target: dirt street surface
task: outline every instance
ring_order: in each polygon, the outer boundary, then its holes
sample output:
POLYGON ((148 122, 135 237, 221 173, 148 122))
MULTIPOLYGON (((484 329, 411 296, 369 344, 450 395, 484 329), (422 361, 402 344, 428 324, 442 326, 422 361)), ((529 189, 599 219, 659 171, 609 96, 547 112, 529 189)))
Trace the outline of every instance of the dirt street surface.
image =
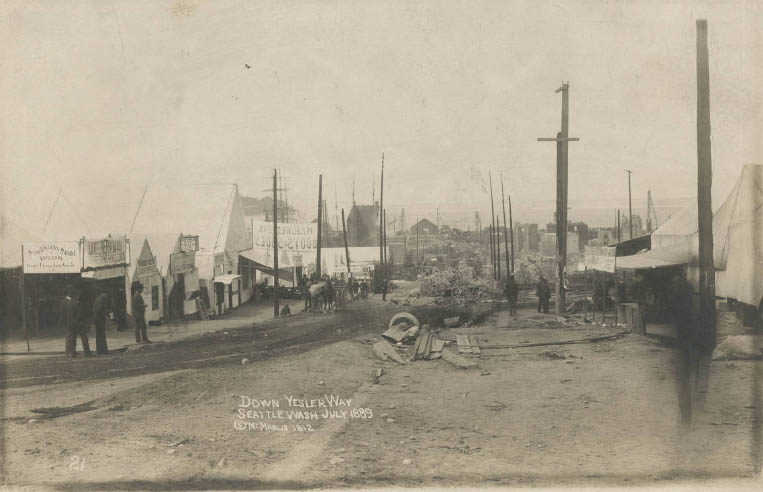
MULTIPOLYGON (((753 381, 761 381, 761 361, 711 362, 708 385, 694 398, 691 422, 682 422, 679 401, 681 382, 678 351, 645 338, 629 334, 600 342, 499 349, 490 346, 581 340, 622 330, 569 320, 561 323, 554 317, 523 308, 515 319, 500 307, 472 326, 436 330, 439 337, 452 342, 445 349, 455 352, 456 335, 474 335, 483 348, 480 355, 463 354, 475 367, 462 370, 441 359, 400 364, 375 358, 372 348, 393 313, 411 309, 374 297, 335 313, 299 315, 168 343, 159 343, 107 357, 70 360, 64 357, 9 361, 2 369, 4 481, 12 489, 93 490, 180 490, 408 486, 676 485, 695 486, 698 480, 743 480, 742 484, 759 483, 761 411, 753 381)), ((397 349, 407 360, 412 348, 397 349)))

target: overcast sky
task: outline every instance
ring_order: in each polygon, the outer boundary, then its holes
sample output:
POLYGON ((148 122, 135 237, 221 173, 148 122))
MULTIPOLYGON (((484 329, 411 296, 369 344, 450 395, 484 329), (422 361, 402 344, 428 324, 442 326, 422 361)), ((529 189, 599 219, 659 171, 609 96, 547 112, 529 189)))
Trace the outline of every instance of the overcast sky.
MULTIPOLYGON (((335 193, 341 207, 349 207, 354 176, 358 202, 370 202, 374 175, 378 188, 381 153, 385 154, 385 204, 391 217, 405 207, 408 216, 433 215, 438 206, 444 222, 466 226, 476 210, 489 217, 489 196, 482 188, 492 170, 497 197, 501 171, 514 205, 515 219, 552 220, 555 186, 555 145, 535 140, 558 132, 561 97, 554 92, 562 80, 570 82, 570 132, 582 141, 570 144, 570 216, 588 207, 627 207, 627 169, 633 170, 634 207, 643 208, 650 188, 658 207, 676 198, 696 196, 696 18, 708 18, 709 32, 715 209, 720 205, 746 163, 763 162, 763 2, 643 1, 398 1, 55 1, 0 1, 0 175, 3 212, 38 233, 60 186, 67 193, 86 193, 87 186, 148 183, 238 183, 243 193, 261 197, 269 186, 274 166, 282 171, 290 202, 312 218, 317 200, 318 173, 323 173, 325 196, 333 213, 335 193)), ((108 202, 97 207, 108 213, 108 202)))

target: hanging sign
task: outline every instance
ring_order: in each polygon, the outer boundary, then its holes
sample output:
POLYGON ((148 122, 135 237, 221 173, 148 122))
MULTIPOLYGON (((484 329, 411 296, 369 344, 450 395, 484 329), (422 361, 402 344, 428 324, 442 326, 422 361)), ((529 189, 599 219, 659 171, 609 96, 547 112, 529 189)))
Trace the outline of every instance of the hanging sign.
POLYGON ((182 235, 179 240, 180 244, 180 252, 195 252, 199 250, 199 236, 197 235, 193 236, 189 235, 182 235))

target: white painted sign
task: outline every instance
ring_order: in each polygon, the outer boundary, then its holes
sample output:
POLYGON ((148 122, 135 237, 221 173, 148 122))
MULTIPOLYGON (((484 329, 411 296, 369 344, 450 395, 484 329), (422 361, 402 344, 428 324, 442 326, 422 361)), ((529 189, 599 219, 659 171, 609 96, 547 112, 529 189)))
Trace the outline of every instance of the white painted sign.
MULTIPOLYGON (((278 240, 279 250, 294 252, 301 252, 314 251, 317 247, 317 224, 307 223, 278 223, 278 240)), ((253 224, 253 247, 260 249, 270 249, 272 252, 273 244, 273 222, 255 221, 253 224)))
POLYGON ((589 269, 613 273, 615 272, 616 264, 616 247, 598 247, 586 246, 585 251, 585 266, 589 269))
POLYGON ((79 242, 48 242, 44 243, 26 243, 22 245, 23 253, 23 271, 26 273, 80 273, 82 265, 82 255, 79 242))

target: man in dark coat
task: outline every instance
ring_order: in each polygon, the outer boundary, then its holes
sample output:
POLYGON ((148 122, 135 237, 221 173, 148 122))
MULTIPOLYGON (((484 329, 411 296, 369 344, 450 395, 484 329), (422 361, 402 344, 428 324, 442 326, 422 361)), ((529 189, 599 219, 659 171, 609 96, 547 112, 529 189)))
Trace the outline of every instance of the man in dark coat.
POLYGON ((537 312, 549 313, 549 300, 551 295, 550 288, 547 281, 545 277, 541 276, 536 289, 536 294, 538 298, 538 305, 537 312))
POLYGON ((129 328, 127 327, 126 312, 126 296, 124 290, 120 289, 116 295, 114 302, 114 311, 117 324, 117 331, 125 331, 129 328))
POLYGON ((304 305, 304 311, 309 312, 311 308, 311 299, 310 288, 313 284, 312 280, 305 275, 303 278, 303 283, 304 305))
POLYGON ((147 336, 147 327, 145 319, 145 312, 146 306, 142 297, 143 285, 138 282, 132 299, 132 312, 135 325, 135 334, 137 343, 151 343, 147 336))
POLYGON ((517 307, 518 287, 514 279, 514 275, 509 275, 507 280, 504 286, 504 294, 506 295, 509 305, 510 315, 517 315, 517 307))
POLYGON ((105 327, 108 307, 109 303, 109 296, 108 292, 104 291, 97 296, 93 306, 94 321, 96 338, 96 352, 99 354, 104 354, 108 353, 106 337, 106 331, 105 327))
MULTIPOLYGON (((77 332, 81 340, 83 346, 83 350, 86 356, 89 357, 93 355, 89 346, 88 334, 93 320, 92 303, 92 298, 90 289, 87 287, 83 287, 80 292, 78 303, 77 332)), ((76 336, 75 341, 74 351, 76 354, 76 336)))
POLYGON ((77 301, 73 297, 73 289, 70 288, 60 306, 59 323, 66 329, 65 348, 67 357, 76 357, 76 341, 78 334, 78 320, 79 310, 77 301))

